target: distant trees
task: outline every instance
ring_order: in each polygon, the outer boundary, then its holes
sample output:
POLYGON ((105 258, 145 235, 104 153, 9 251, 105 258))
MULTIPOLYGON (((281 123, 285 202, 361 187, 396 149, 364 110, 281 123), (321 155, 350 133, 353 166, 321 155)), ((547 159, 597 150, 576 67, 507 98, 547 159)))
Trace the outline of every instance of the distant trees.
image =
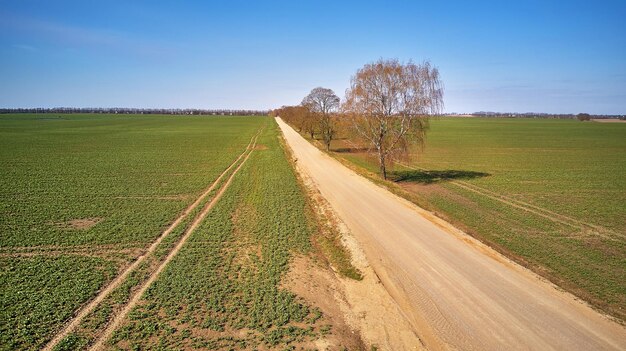
POLYGON ((292 125, 296 128, 299 133, 308 133, 313 139, 315 132, 315 128, 314 122, 311 118, 310 113, 307 107, 300 105, 298 106, 282 106, 281 108, 271 111, 269 115, 277 116, 281 117, 284 121, 292 125))
POLYGON ((310 117, 321 135, 327 150, 330 150, 330 145, 336 131, 331 114, 339 108, 340 102, 340 98, 335 94, 333 90, 327 88, 317 87, 312 90, 302 101, 301 105, 307 108, 311 115, 310 117))
POLYGON ((117 107, 109 108, 86 108, 64 107, 56 107, 54 108, 0 108, 0 114, 9 113, 83 113, 106 114, 154 114, 177 115, 213 115, 236 116, 260 116, 265 115, 269 112, 265 110, 245 110, 223 109, 189 109, 167 108, 121 108, 117 107))
POLYGON ((281 117, 301 133, 306 133, 313 139, 316 133, 320 133, 328 151, 331 143, 339 128, 353 130, 355 135, 367 144, 369 151, 377 156, 381 174, 387 180, 387 168, 390 163, 405 155, 411 147, 422 147, 429 124, 429 116, 439 113, 443 106, 443 86, 440 80, 438 70, 427 61, 417 65, 411 61, 402 64, 396 59, 380 60, 359 69, 351 79, 351 84, 346 93, 346 99, 342 105, 338 96, 330 89, 319 87, 314 89, 304 98, 299 106, 284 106, 270 113, 281 117))
POLYGON ((404 65, 396 59, 385 60, 381 59, 376 62, 364 65, 352 78, 342 109, 352 120, 356 133, 369 144, 369 150, 377 155, 382 178, 387 178, 387 164, 405 152, 413 145, 421 146, 424 142, 425 134, 429 124, 429 115, 440 113, 443 106, 443 89, 438 70, 428 62, 417 64, 410 61, 404 65))
POLYGON ((280 116, 283 120, 296 128, 298 132, 308 134, 311 139, 314 139, 316 133, 320 133, 328 151, 332 140, 336 131, 336 127, 332 116, 339 106, 340 100, 331 89, 318 87, 314 89, 305 97, 300 105, 294 106, 283 106, 277 110, 270 111, 270 116, 280 116))
POLYGON ((576 116, 579 121, 589 121, 591 120, 591 116, 587 113, 580 113, 576 116))

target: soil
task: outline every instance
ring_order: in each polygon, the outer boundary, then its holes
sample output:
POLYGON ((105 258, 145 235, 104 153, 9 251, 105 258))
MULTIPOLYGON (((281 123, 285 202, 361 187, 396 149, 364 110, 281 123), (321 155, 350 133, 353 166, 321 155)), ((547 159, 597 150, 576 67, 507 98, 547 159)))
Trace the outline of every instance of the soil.
POLYGON ((614 119, 592 119, 593 122, 606 123, 626 123, 626 120, 614 119))
POLYGON ((97 224, 103 220, 103 218, 95 217, 91 217, 89 218, 75 219, 65 222, 58 222, 52 223, 56 226, 61 229, 68 230, 85 230, 89 229, 97 224))

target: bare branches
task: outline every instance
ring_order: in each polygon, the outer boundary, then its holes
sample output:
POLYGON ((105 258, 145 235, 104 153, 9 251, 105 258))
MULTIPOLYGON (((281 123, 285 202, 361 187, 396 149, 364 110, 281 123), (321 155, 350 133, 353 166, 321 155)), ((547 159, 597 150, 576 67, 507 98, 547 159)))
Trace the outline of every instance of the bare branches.
POLYGON ((324 141, 327 150, 330 150, 330 144, 336 131, 332 118, 331 113, 335 112, 339 107, 340 101, 339 97, 330 89, 319 87, 312 90, 302 101, 301 105, 307 107, 317 122, 318 129, 324 141))
POLYGON ((272 115, 279 116, 288 123, 294 126, 300 132, 304 132, 308 134, 313 138, 315 131, 315 124, 313 120, 310 112, 307 107, 299 105, 301 106, 283 106, 280 108, 272 111, 272 115))
MULTIPOLYGON (((350 87, 346 92, 346 99, 341 106, 342 115, 350 120, 356 134, 368 144, 369 151, 378 155, 381 174, 387 179, 387 164, 407 154, 411 147, 423 145, 429 122, 429 116, 438 113, 443 109, 443 86, 440 80, 438 70, 427 61, 417 65, 411 61, 405 64, 396 59, 380 60, 367 64, 360 68, 352 78, 350 87)), ((331 89, 319 87, 312 90, 303 100, 300 106, 283 107, 276 112, 301 132, 307 132, 312 139, 316 133, 320 132, 328 151, 337 129, 337 119, 333 114, 340 106, 340 100, 331 89)))
POLYGON ((339 97, 335 94, 333 90, 321 87, 317 87, 310 92, 302 101, 301 105, 308 107, 310 111, 326 115, 337 110, 339 106, 340 101, 339 97))
POLYGON ((443 86, 439 78, 438 70, 428 62, 417 64, 410 62, 402 64, 396 59, 385 60, 381 59, 358 70, 351 80, 351 86, 346 93, 346 100, 341 110, 352 117, 354 127, 358 134, 370 144, 370 149, 377 151, 382 177, 387 178, 386 165, 398 156, 405 153, 411 145, 422 146, 428 126, 428 116, 439 112, 443 106, 443 86))

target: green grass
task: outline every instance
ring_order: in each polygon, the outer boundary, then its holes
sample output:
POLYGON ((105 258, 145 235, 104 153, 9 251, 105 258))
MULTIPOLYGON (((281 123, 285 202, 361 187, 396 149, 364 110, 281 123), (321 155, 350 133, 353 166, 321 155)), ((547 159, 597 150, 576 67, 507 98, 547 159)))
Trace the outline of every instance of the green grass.
MULTIPOLYGON (((258 146, 224 195, 179 253, 148 290, 141 304, 130 313, 128 323, 116 331, 109 345, 118 348, 170 349, 175 348, 292 348, 330 333, 332 329, 320 312, 280 285, 293 254, 308 254, 313 249, 311 238, 318 230, 314 215, 282 146, 277 126, 272 119, 255 117, 62 115, 57 118, 35 115, 0 115, 0 194, 4 200, 0 206, 0 255, 3 311, 0 338, 3 347, 10 349, 37 349, 43 346, 76 310, 141 253, 244 149, 253 135, 263 126, 264 130, 258 146), (75 228, 73 220, 93 220, 90 228, 75 228)), ((217 187, 159 245, 121 284, 83 319, 79 326, 56 346, 55 350, 87 349, 176 244, 197 214, 217 194, 217 187)))
POLYGON ((254 117, 159 116, 63 115, 59 120, 37 115, 0 115, 0 198, 10 200, 0 203, 0 243, 2 247, 12 246, 141 243, 151 241, 174 216, 197 197, 203 188, 219 175, 241 151, 259 125, 259 119, 254 117), (60 224, 83 218, 101 218, 100 222, 88 230, 66 231, 60 224))
POLYGON ((129 349, 171 349, 194 348, 222 349, 253 348, 260 346, 267 348, 284 347, 315 338, 328 331, 328 327, 321 324, 321 314, 281 286, 280 281, 287 271, 290 258, 294 253, 306 253, 312 248, 310 239, 315 227, 312 218, 308 215, 307 202, 278 139, 277 124, 268 119, 268 126, 259 140, 260 145, 237 175, 228 190, 178 254, 148 290, 141 304, 131 312, 128 323, 117 330, 110 343, 116 348, 129 349))
MULTIPOLYGON (((391 178, 396 181, 394 191, 431 210, 496 248, 613 315, 626 321, 626 205, 626 124, 607 124, 564 120, 524 119, 440 118, 432 121, 424 152, 410 163, 416 170, 398 166, 391 173, 391 178), (598 229, 587 226, 566 225, 454 185, 459 181, 606 229, 598 229)), ((334 154, 369 172, 377 172, 376 160, 345 151, 334 154)), ((345 142, 339 140, 335 147, 346 146, 345 142)))
POLYGON ((626 217, 624 213, 626 199, 626 124, 613 124, 558 120, 534 119, 514 119, 442 118, 433 122, 425 151, 417 163, 421 167, 431 170, 462 170, 488 173, 492 176, 473 178, 470 182, 542 207, 617 231, 626 234, 626 217))
MULTIPOLYGON (((72 115, 51 118, 47 115, 0 115, 0 212, 0 251, 8 257, 2 257, 2 303, 8 304, 2 317, 1 344, 11 349, 35 349, 41 347, 81 304, 93 296, 117 271, 121 265, 135 258, 136 253, 125 253, 126 248, 144 248, 153 240, 242 152, 252 136, 267 119, 254 117, 72 115), (71 220, 97 218, 94 227, 79 229, 67 225, 71 220), (14 304, 17 295, 24 301, 14 304)), ((107 321, 113 307, 125 303, 131 290, 145 278, 149 268, 143 265, 113 294, 87 318, 78 333, 65 339, 58 349, 74 349, 86 344, 107 321)), ((164 240, 151 260, 155 260, 167 253, 184 228, 178 228, 164 240)))
POLYGON ((40 256, 29 258, 0 258, 0 350, 39 349, 47 339, 49 331, 71 316, 75 308, 93 295, 103 283, 116 272, 111 263, 99 258, 63 255, 55 257, 40 256))

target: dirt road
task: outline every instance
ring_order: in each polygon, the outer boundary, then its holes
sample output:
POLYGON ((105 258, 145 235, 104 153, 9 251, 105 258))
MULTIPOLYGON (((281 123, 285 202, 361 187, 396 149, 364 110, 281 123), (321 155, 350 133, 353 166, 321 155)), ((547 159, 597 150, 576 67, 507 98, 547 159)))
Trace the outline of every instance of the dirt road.
POLYGON ((487 350, 626 350, 626 328, 610 320, 568 294, 558 290, 551 284, 426 212, 363 178, 315 148, 281 120, 276 119, 300 166, 310 177, 330 204, 361 244, 370 263, 389 292, 400 306, 428 349, 487 350))

